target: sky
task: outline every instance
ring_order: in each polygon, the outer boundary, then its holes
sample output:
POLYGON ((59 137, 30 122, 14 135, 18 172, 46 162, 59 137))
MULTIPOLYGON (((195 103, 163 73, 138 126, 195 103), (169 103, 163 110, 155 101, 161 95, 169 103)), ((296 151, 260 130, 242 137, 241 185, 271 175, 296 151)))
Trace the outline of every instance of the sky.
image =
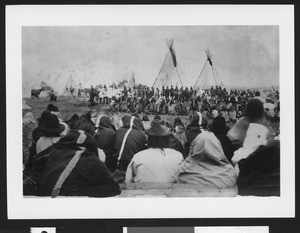
POLYGON ((182 79, 184 86, 193 86, 197 79, 206 60, 205 50, 209 48, 212 54, 212 61, 224 84, 229 86, 260 87, 279 86, 279 26, 125 26, 79 26, 48 26, 23 26, 22 31, 22 71, 23 91, 27 92, 32 88, 38 88, 39 84, 43 81, 52 86, 56 91, 61 92, 70 76, 78 83, 80 82, 86 87, 103 83, 109 84, 130 78, 133 71, 137 82, 151 86, 155 80, 162 65, 168 50, 165 39, 174 38, 174 46, 179 68, 183 74, 182 79))

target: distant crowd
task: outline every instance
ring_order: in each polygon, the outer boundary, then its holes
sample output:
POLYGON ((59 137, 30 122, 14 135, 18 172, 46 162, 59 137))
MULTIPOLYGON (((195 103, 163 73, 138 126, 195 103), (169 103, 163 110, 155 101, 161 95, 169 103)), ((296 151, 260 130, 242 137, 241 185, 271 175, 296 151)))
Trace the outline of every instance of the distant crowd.
POLYGON ((124 87, 122 91, 112 95, 107 95, 107 89, 105 85, 102 88, 101 84, 97 90, 91 85, 89 103, 91 107, 97 104, 104 105, 109 104, 110 108, 114 111, 130 113, 145 114, 187 115, 191 109, 196 109, 202 113, 205 117, 211 118, 221 113, 227 122, 229 121, 236 122, 237 118, 242 116, 248 101, 253 98, 260 99, 263 103, 268 115, 272 120, 279 119, 280 106, 279 97, 279 91, 274 89, 264 90, 265 97, 263 97, 261 91, 257 90, 232 90, 228 91, 220 86, 212 87, 208 89, 200 91, 192 88, 193 87, 188 88, 168 86, 161 89, 139 85, 130 88, 124 87))
MULTIPOLYGON (((63 119, 56 105, 50 104, 36 121, 31 112, 25 114, 23 120, 23 137, 29 139, 23 141, 24 185, 24 195, 53 196, 83 196, 100 197, 115 196, 121 194, 120 183, 172 183, 187 184, 204 189, 216 188, 223 189, 237 189, 239 195, 259 195, 263 196, 280 195, 280 144, 279 133, 274 131, 271 125, 272 121, 279 121, 279 92, 270 89, 265 100, 258 91, 227 91, 219 87, 205 91, 200 95, 191 89, 166 88, 161 90, 139 86, 132 89, 125 88, 120 95, 110 99, 101 97, 98 104, 110 104, 101 112, 91 111, 80 116, 76 113, 69 119, 63 119), (165 114, 177 114, 172 123, 163 119, 165 114), (190 122, 184 123, 180 114, 187 114, 190 122), (122 119, 118 119, 118 111, 126 112, 122 119), (149 113, 155 113, 151 120, 149 113), (228 127, 229 120, 232 126, 228 127), (172 103, 176 103, 174 109, 172 103), (28 141, 29 145, 24 145, 28 141)), ((90 105, 95 104, 92 95, 90 95, 90 105)))

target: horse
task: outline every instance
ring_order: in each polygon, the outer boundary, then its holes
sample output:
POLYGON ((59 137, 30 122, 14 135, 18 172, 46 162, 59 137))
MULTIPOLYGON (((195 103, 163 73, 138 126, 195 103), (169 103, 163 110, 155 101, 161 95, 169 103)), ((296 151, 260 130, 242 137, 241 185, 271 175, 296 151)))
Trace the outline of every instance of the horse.
POLYGON ((38 98, 39 98, 40 93, 45 90, 42 88, 40 89, 32 89, 31 92, 31 98, 35 97, 38 98))

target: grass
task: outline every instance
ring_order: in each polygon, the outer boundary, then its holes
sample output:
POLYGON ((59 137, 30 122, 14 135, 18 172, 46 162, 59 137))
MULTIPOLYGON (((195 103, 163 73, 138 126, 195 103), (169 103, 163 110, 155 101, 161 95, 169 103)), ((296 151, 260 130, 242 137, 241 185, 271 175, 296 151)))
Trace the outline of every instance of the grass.
MULTIPOLYGON (((49 103, 52 103, 57 106, 61 115, 64 120, 68 120, 72 117, 75 112, 80 116, 86 113, 92 109, 88 105, 88 99, 80 99, 74 98, 70 96, 58 96, 57 102, 50 102, 48 98, 42 98, 36 99, 26 98, 26 104, 30 106, 33 109, 23 110, 23 116, 27 112, 32 112, 36 120, 41 116, 42 112, 46 110, 49 103)), ((169 122, 173 124, 176 115, 161 115, 162 119, 169 122)), ((180 116, 180 117, 185 126, 188 124, 189 120, 188 116, 180 116)), ((279 123, 272 123, 272 127, 276 133, 279 133, 279 123)), ((30 139, 24 137, 24 141, 23 145, 30 145, 30 139)), ((102 106, 96 106, 92 108, 99 112, 103 112, 102 110, 102 106)), ((131 113, 117 113, 120 117, 131 113)), ((149 115, 149 120, 153 119, 154 115, 149 115)), ((25 136, 26 135, 31 132, 25 132, 25 136)), ((212 122, 209 120, 209 124, 212 122)), ((24 148, 25 150, 28 148, 24 148)))

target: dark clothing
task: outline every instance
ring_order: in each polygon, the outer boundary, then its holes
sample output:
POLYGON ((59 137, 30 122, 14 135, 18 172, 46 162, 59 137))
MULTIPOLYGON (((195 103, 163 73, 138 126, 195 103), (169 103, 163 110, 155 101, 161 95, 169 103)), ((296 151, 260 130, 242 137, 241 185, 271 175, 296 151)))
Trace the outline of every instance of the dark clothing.
POLYGON ((225 155, 227 157, 228 161, 232 163, 231 159, 233 156, 235 149, 235 148, 231 140, 227 137, 227 133, 229 129, 229 127, 227 127, 225 119, 221 116, 216 116, 218 117, 214 118, 213 122, 210 128, 210 129, 215 135, 218 138, 220 142, 225 155))
POLYGON ((185 151, 180 141, 173 135, 173 134, 169 136, 169 143, 168 148, 174 149, 175 150, 179 152, 183 155, 184 159, 186 156, 185 151))
POLYGON ((25 169, 23 172, 23 195, 38 195, 38 190, 40 186, 41 182, 41 179, 45 169, 49 155, 51 151, 52 147, 51 146, 37 154, 34 154, 30 159, 26 165, 25 169))
POLYGON ((118 184, 117 185, 108 171, 104 163, 101 162, 98 156, 98 150, 97 145, 91 135, 80 132, 76 130, 70 130, 69 133, 58 142, 52 146, 43 175, 41 180, 41 184, 39 188, 39 195, 47 196, 51 195, 52 191, 60 176, 76 153, 81 152, 81 154, 78 161, 65 181, 60 189, 59 195, 68 196, 80 196, 101 197, 114 196, 120 194, 120 190, 118 184))
POLYGON ((116 157, 116 152, 115 148, 116 138, 116 134, 115 129, 107 116, 101 116, 99 124, 98 131, 95 136, 95 140, 99 148, 103 150, 106 156, 106 158, 105 163, 107 167, 113 171, 114 169, 115 171, 116 157))
POLYGON ((237 183, 239 191, 239 195, 246 195, 269 196, 280 196, 280 142, 277 140, 273 140, 269 145, 260 147, 247 158, 240 160, 238 164, 240 171, 237 183))
POLYGON ((126 171, 127 167, 129 164, 133 156, 140 151, 146 149, 146 136, 143 130, 142 131, 143 127, 142 121, 138 118, 134 117, 133 123, 131 127, 130 124, 132 116, 124 116, 122 120, 123 122, 123 126, 118 129, 116 133, 116 145, 115 143, 116 155, 121 158, 120 159, 118 168, 123 171, 126 171), (124 149, 120 157, 120 154, 121 147, 126 133, 126 132, 131 129, 130 133, 129 133, 124 145, 124 149))
POLYGON ((199 115, 197 114, 195 114, 192 118, 191 122, 187 127, 185 132, 186 134, 187 141, 185 145, 185 150, 186 155, 188 155, 190 150, 190 146, 193 140, 202 132, 200 128, 201 126, 199 124, 199 115))
POLYGON ((25 170, 27 171, 32 169, 33 163, 33 158, 36 154, 37 153, 36 148, 37 141, 41 138, 40 137, 44 136, 43 132, 38 128, 38 127, 34 129, 32 133, 32 141, 31 146, 29 150, 29 157, 27 163, 25 165, 25 170))

